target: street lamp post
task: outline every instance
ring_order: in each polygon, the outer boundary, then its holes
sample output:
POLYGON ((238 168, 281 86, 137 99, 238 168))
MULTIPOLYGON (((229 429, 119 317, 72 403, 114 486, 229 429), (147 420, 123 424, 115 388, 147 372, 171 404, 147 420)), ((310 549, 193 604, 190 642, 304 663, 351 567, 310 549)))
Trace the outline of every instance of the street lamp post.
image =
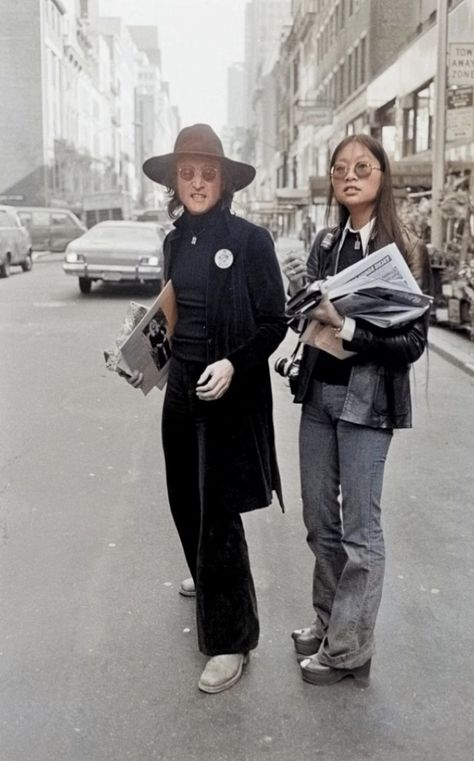
POLYGON ((435 103, 432 169, 432 208, 431 243, 435 249, 441 250, 443 242, 443 227, 440 206, 445 180, 445 146, 446 124, 446 90, 447 56, 448 12, 448 0, 438 0, 437 7, 437 63, 435 85, 435 103))

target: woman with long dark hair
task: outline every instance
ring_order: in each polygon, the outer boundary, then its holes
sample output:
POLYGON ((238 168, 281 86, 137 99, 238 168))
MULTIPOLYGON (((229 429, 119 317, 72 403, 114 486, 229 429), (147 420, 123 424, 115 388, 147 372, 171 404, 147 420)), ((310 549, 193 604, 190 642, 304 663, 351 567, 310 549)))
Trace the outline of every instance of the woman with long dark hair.
MULTIPOLYGON (((308 544, 314 554, 313 603, 317 619, 309 626, 292 633, 304 680, 317 685, 331 684, 351 675, 364 684, 368 683, 374 644, 374 629, 382 592, 385 556, 381 517, 381 498, 384 467, 394 429, 411 427, 411 407, 409 377, 410 364, 422 355, 427 341, 428 313, 408 324, 383 330, 359 319, 344 318, 326 297, 308 316, 333 330, 338 345, 353 354, 343 360, 321 350, 306 346, 302 357, 295 401, 303 403, 300 431, 300 460, 303 508, 308 544)), ((293 254, 282 265, 293 292, 309 280, 321 279, 338 272, 385 245, 395 242, 423 291, 430 291, 430 270, 426 246, 400 225, 396 214, 389 161, 381 144, 363 133, 344 138, 335 149, 330 162, 329 214, 336 203, 340 222, 317 233, 306 264, 293 254)))

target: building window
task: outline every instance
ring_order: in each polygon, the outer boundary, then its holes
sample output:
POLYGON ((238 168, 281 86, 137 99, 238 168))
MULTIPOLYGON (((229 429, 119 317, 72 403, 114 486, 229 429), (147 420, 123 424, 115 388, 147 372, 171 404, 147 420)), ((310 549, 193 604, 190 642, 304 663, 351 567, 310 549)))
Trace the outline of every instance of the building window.
POLYGON ((367 120, 366 115, 364 112, 346 125, 346 135, 352 135, 366 133, 366 126, 367 120))
POLYGON ((434 102, 434 85, 432 81, 429 85, 415 94, 415 152, 418 153, 430 149, 432 144, 433 120, 434 102))
POLYGON ((415 115, 415 111, 413 107, 403 108, 403 155, 406 156, 414 153, 414 135, 415 115))
POLYGON ((366 39, 367 38, 363 37, 360 42, 360 81, 359 79, 360 84, 364 83, 366 79, 366 39))
POLYGON ((386 151, 389 156, 394 156, 395 152, 396 138, 396 113, 395 100, 393 100, 376 111, 376 123, 371 132, 372 136, 379 140, 383 145, 386 151))
POLYGON ((296 95, 298 91, 299 87, 299 63, 298 59, 295 59, 293 63, 293 94, 296 95))
POLYGON ((332 75, 330 81, 329 89, 331 106, 334 107, 336 104, 336 90, 335 88, 336 84, 336 80, 335 75, 332 75))
POLYGON ((434 82, 430 83, 414 93, 409 99, 409 101, 403 110, 403 155, 408 155, 425 151, 431 148, 432 144, 433 132, 434 90, 434 82))
POLYGON ((348 56, 347 62, 348 72, 347 71, 348 79, 348 93, 351 94, 355 88, 354 83, 354 53, 351 51, 348 56))

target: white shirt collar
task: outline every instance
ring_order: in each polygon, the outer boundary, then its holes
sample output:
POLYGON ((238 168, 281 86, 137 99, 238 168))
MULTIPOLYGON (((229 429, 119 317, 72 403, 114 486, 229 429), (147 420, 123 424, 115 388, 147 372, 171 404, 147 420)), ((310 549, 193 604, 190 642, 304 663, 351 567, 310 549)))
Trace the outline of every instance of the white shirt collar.
POLYGON ((368 244, 375 222, 375 218, 372 218, 368 223, 358 230, 353 229, 351 225, 351 218, 349 217, 342 232, 341 238, 339 244, 339 251, 342 248, 347 232, 356 233, 360 235, 363 256, 367 256, 367 250, 368 244))

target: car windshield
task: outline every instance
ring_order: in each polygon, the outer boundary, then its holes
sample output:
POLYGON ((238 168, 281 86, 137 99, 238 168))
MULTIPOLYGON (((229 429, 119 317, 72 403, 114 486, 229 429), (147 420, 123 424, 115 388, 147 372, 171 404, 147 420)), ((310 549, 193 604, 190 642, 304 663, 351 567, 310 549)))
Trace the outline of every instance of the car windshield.
POLYGON ((95 227, 89 230, 81 239, 95 240, 100 242, 115 241, 124 241, 128 240, 136 242, 140 240, 151 243, 156 244, 158 237, 158 233, 152 228, 145 228, 122 226, 106 226, 102 227, 95 227))

